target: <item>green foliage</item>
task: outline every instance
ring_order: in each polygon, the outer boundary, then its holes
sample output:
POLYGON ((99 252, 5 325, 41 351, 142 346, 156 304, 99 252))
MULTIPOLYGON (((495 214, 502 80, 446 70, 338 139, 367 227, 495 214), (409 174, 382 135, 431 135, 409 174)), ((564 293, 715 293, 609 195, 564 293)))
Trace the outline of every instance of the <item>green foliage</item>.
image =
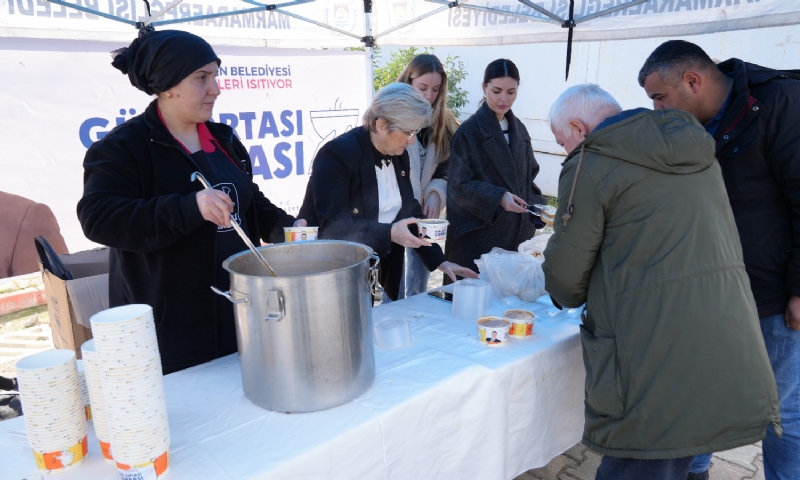
MULTIPOLYGON (((384 66, 379 67, 380 49, 376 48, 374 52, 373 62, 374 72, 374 87, 376 91, 390 83, 394 82, 405 67, 416 55, 424 53, 434 54, 433 49, 428 47, 419 52, 414 46, 392 52, 389 59, 384 66)), ((460 109, 467 104, 467 92, 458 85, 466 78, 467 73, 463 62, 456 56, 448 56, 442 61, 448 78, 448 97, 447 105, 458 118, 460 114, 460 109)))
POLYGON ((443 65, 448 77, 448 90, 447 105, 453 112, 458 119, 461 110, 467 103, 467 91, 459 86, 467 75, 464 64, 457 56, 447 56, 443 65))
POLYGON ((378 66, 382 54, 379 48, 374 49, 373 68, 373 79, 375 92, 379 90, 385 86, 396 81, 397 77, 413 57, 421 53, 414 47, 398 50, 390 54, 390 58, 382 68, 378 66))

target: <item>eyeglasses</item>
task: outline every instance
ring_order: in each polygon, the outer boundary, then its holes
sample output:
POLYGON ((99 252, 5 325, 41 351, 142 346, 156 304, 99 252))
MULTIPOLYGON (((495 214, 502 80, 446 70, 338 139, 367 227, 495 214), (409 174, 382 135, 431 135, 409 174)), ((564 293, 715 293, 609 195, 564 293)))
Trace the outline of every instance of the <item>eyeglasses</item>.
POLYGON ((412 139, 420 130, 409 131, 399 130, 400 131, 407 136, 407 141, 412 139))

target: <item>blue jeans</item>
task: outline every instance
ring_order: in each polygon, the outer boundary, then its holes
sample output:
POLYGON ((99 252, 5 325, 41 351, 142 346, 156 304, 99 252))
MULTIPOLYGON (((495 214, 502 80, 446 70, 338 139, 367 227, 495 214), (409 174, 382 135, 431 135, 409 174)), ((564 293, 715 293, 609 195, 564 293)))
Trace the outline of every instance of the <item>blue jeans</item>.
MULTIPOLYGON (((777 438, 771 426, 767 429, 766 437, 762 442, 765 476, 766 480, 793 480, 800 479, 800 333, 785 326, 784 314, 761 318, 760 325, 778 388, 783 434, 781 439, 777 438)), ((689 472, 700 473, 708 470, 711 454, 695 456, 689 472)))
POLYGON ((624 458, 618 458, 603 456, 594 480, 685 480, 688 474, 690 464, 693 457, 664 460, 643 460, 624 458))
POLYGON ((782 438, 777 438, 771 426, 767 429, 766 437, 762 442, 765 476, 766 480, 800 480, 800 333, 785 326, 784 315, 781 314, 761 319, 761 327, 770 361, 776 381, 780 403, 781 420, 783 431, 782 438))
POLYGON ((697 455, 694 457, 689 470, 690 473, 698 474, 706 472, 709 468, 712 459, 713 453, 697 455))
MULTIPOLYGON (((403 272, 400 282, 400 288, 397 299, 399 300, 428 291, 428 282, 430 277, 430 273, 422 261, 415 248, 406 247, 403 272)), ((391 299, 384 293, 382 296, 382 304, 391 303, 391 299)))

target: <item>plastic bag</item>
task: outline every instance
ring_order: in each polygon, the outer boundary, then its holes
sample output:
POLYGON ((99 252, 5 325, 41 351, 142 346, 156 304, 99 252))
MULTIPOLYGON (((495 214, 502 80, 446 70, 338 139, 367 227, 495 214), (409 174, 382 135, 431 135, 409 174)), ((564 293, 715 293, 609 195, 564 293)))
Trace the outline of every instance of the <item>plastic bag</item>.
POLYGON ((481 278, 484 278, 490 283, 495 294, 500 298, 515 295, 526 302, 533 302, 541 296, 546 294, 544 274, 542 268, 543 259, 536 258, 532 255, 508 251, 495 247, 491 252, 483 255, 476 262, 481 274, 481 278))
POLYGON ((548 233, 546 234, 540 234, 520 244, 518 248, 519 253, 530 255, 543 260, 544 256, 543 254, 549 240, 553 233, 548 233))

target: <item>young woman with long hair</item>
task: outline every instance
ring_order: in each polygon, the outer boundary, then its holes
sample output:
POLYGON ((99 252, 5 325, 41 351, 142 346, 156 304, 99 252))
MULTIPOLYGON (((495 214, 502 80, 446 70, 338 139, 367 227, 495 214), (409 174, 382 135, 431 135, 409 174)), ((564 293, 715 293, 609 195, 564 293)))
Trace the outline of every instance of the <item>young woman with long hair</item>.
POLYGON ((476 260, 496 247, 515 252, 519 244, 533 237, 536 229, 545 226, 540 218, 529 213, 526 205, 546 202, 534 180, 540 169, 533 153, 530 136, 522 123, 510 110, 517 97, 520 81, 519 71, 514 63, 507 59, 498 59, 486 66, 483 84, 484 99, 477 112, 463 123, 454 136, 450 157, 447 207, 449 224, 445 255, 449 260, 477 271, 476 260))
MULTIPOLYGON (((439 218, 443 213, 447 198, 447 161, 450 155, 450 143, 459 124, 453 113, 447 107, 447 95, 448 79, 442 63, 434 54, 421 54, 414 57, 397 78, 398 82, 409 84, 428 101, 433 109, 431 124, 417 133, 416 142, 407 148, 410 162, 410 174, 414 195, 421 205, 426 218, 439 218)), ((401 282, 400 299, 427 291, 429 273, 416 250, 409 248, 406 253, 406 261, 401 282)))

